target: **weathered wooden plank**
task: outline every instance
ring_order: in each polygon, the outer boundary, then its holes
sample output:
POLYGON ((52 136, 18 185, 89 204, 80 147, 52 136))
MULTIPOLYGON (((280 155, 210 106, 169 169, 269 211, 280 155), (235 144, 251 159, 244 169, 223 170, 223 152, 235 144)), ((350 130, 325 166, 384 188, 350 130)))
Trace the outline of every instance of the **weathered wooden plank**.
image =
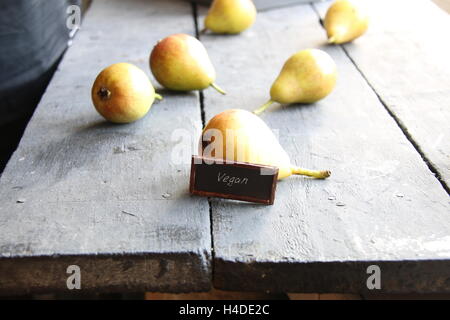
POLYGON ((372 264, 380 265, 382 275, 382 290, 386 292, 415 292, 450 291, 450 223, 448 195, 344 52, 340 46, 324 46, 326 39, 318 17, 310 5, 299 5, 258 14, 256 25, 239 36, 202 35, 201 40, 206 46, 217 69, 217 83, 228 91, 228 96, 222 97, 210 91, 204 91, 204 107, 206 120, 224 109, 233 108, 254 109, 267 100, 270 86, 287 58, 298 50, 310 47, 317 47, 327 51, 336 61, 339 73, 337 88, 330 96, 314 105, 276 106, 261 115, 271 128, 279 130, 280 141, 296 164, 311 168, 332 170, 332 176, 324 182, 296 176, 278 183, 275 205, 265 206, 222 200, 211 200, 212 208, 214 255, 214 284, 219 288, 231 290, 265 290, 291 292, 355 292, 366 291, 367 267, 372 264))
MULTIPOLYGON (((422 152, 449 193, 450 181, 450 44, 448 33, 450 29, 450 16, 428 0, 401 0, 393 1, 383 0, 367 3, 371 18, 370 28, 364 36, 351 43, 344 46, 345 50, 380 97, 383 102, 422 152)), ((330 2, 326 2, 315 5, 322 16, 324 16, 330 2)))
POLYGON ((80 32, 65 56, 34 115, 17 150, 10 161, 0 180, 0 291, 8 293, 30 291, 66 290, 66 267, 71 264, 80 265, 82 274, 82 289, 149 290, 177 292, 207 290, 210 286, 210 227, 208 203, 205 198, 191 198, 188 191, 190 162, 179 164, 171 160, 172 149, 180 142, 172 140, 172 132, 178 128, 191 135, 201 128, 201 118, 198 94, 171 94, 163 92, 165 99, 154 105, 146 117, 133 124, 121 125, 108 124, 97 114, 90 100, 90 88, 98 72, 104 67, 116 62, 130 62, 140 67, 149 75, 148 56, 152 47, 158 39, 175 32, 196 33, 190 4, 176 1, 97 1, 93 2, 80 32))

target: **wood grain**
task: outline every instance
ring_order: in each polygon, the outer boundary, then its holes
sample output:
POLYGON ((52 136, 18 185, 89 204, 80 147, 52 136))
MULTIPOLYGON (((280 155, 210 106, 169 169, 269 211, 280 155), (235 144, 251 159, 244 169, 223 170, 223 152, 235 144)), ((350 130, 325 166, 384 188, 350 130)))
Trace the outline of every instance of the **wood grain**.
POLYGON ((14 154, 0 180, 0 292, 66 290, 66 266, 79 263, 82 274, 82 288, 100 290, 160 290, 178 292, 208 290, 210 286, 210 226, 207 199, 189 196, 189 157, 184 163, 178 164, 171 160, 172 150, 180 143, 172 138, 173 130, 178 129, 197 138, 202 126, 198 93, 176 94, 162 92, 164 100, 155 104, 146 117, 132 124, 116 125, 107 123, 95 111, 90 98, 91 86, 98 72, 108 65, 118 62, 130 62, 140 67, 149 75, 148 56, 156 41, 172 33, 183 32, 195 35, 191 4, 174 1, 99 1, 93 2, 86 16, 81 30, 66 54, 28 126, 18 149, 14 154))
POLYGON ((382 271, 382 291, 387 292, 419 292, 450 291, 450 224, 448 195, 340 46, 325 46, 326 36, 311 5, 299 5, 260 13, 254 26, 238 36, 201 35, 201 40, 205 44, 217 71, 217 81, 229 94, 223 98, 210 90, 204 91, 204 108, 206 121, 224 109, 237 108, 253 110, 268 99, 270 87, 286 59, 299 50, 307 48, 321 48, 330 54, 337 63, 339 75, 336 89, 325 99, 313 105, 274 106, 261 116, 271 128, 278 131, 281 144, 286 149, 294 164, 314 169, 331 169, 332 175, 328 180, 315 180, 296 176, 279 182, 274 206, 266 207, 223 200, 212 200, 214 257, 215 261, 214 286, 229 290, 266 290, 284 292, 322 292, 349 293, 366 291, 367 267, 373 264, 379 265, 382 271))
MULTIPOLYGON (((450 41, 446 40, 450 29, 450 16, 430 1, 424 0, 399 0, 395 1, 383 0, 367 3, 371 21, 368 32, 357 40, 344 46, 347 53, 379 96, 382 101, 426 159, 441 180, 446 190, 450 193, 450 41)), ((330 2, 314 4, 323 18, 330 2)))

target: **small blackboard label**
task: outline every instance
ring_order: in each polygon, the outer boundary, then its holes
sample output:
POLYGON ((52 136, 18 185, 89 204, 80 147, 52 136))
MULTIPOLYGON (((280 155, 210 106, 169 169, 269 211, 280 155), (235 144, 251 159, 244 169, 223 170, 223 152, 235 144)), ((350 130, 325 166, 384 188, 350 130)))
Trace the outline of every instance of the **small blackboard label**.
POLYGON ((216 159, 207 158, 196 156, 192 156, 190 184, 190 193, 202 196, 216 197, 268 204, 273 204, 278 174, 278 167, 259 165, 241 162, 226 162, 218 163, 216 159))

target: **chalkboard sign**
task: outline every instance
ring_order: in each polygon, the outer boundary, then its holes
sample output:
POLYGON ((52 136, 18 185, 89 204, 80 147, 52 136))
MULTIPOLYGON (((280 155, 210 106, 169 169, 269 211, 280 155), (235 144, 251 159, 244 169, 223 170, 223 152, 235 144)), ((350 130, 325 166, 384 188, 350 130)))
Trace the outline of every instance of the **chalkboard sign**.
POLYGON ((190 193, 198 195, 225 198, 273 205, 278 174, 278 167, 259 165, 241 162, 234 162, 230 163, 226 162, 220 163, 213 159, 196 156, 192 156, 190 184, 190 193))

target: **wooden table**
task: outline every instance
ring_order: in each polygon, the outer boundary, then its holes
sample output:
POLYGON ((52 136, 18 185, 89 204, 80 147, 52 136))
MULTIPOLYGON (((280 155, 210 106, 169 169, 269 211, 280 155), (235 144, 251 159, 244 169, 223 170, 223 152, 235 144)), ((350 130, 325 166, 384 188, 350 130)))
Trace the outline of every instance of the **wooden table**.
POLYGON ((182 94, 171 93, 157 88, 166 98, 155 105, 144 119, 129 125, 109 125, 95 112, 90 99, 90 87, 98 72, 107 65, 121 61, 135 63, 149 74, 148 55, 157 40, 170 34, 182 32, 195 35, 200 28, 206 9, 182 1, 94 0, 72 45, 65 55, 0 181, 0 292, 4 294, 66 290, 67 269, 69 265, 80 265, 84 290, 189 292, 207 290, 212 286, 228 290, 287 292, 367 292, 367 267, 375 264, 381 268, 381 292, 450 292, 450 69, 449 16, 426 0, 373 2, 371 10, 372 20, 369 32, 353 43, 341 46, 327 46, 321 19, 329 3, 299 5, 261 12, 253 28, 237 36, 202 35, 200 39, 205 45, 217 70, 217 82, 229 92, 225 98, 212 90, 182 94), (276 106, 262 115, 270 127, 279 131, 279 139, 295 163, 307 167, 332 169, 333 176, 325 181, 293 177, 278 184, 275 205, 267 206, 189 196, 188 191, 190 154, 184 163, 173 161, 173 151, 180 143, 180 131, 186 138, 187 149, 198 138, 202 124, 220 111, 230 108, 254 109, 267 99, 270 86, 285 60, 296 51, 314 47, 327 51, 337 63, 339 74, 337 87, 329 97, 313 105, 297 106, 276 106))

